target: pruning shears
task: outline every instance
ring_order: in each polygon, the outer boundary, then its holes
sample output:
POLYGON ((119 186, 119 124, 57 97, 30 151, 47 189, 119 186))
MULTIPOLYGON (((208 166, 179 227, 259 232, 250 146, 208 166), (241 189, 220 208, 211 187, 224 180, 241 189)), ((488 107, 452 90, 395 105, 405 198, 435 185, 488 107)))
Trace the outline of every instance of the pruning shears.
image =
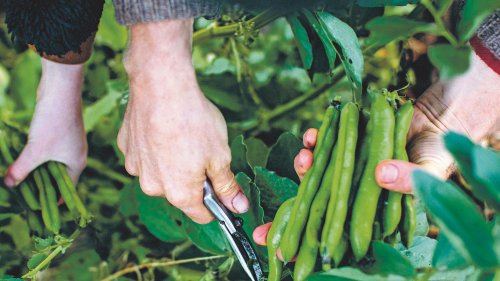
POLYGON ((263 272, 257 255, 248 237, 245 233, 242 227, 244 221, 240 218, 235 216, 220 202, 215 194, 211 183, 207 180, 204 184, 204 204, 217 220, 233 251, 244 270, 252 281, 257 281, 264 280, 263 272))

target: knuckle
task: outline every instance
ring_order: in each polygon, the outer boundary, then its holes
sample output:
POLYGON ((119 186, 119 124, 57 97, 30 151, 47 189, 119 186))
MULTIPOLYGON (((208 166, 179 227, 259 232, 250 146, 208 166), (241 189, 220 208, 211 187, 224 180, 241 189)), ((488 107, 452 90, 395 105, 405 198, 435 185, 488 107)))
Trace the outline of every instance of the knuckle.
POLYGON ((135 162, 134 162, 128 158, 126 158, 125 161, 125 169, 127 172, 129 174, 133 176, 138 176, 136 167, 135 162))
POLYGON ((158 196, 162 195, 162 191, 161 188, 152 181, 145 177, 140 177, 139 180, 140 185, 141 189, 146 195, 151 196, 158 196))
POLYGON ((193 197, 178 190, 176 190, 172 192, 167 192, 166 196, 168 201, 174 206, 180 209, 186 208, 192 205, 193 201, 193 197))

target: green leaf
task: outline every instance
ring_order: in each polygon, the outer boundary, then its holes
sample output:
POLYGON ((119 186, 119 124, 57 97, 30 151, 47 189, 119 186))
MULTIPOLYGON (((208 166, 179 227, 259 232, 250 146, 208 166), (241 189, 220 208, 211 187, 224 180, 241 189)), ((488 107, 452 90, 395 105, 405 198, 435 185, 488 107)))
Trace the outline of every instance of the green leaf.
POLYGON ((437 29, 436 24, 413 20, 402 16, 382 16, 373 19, 366 24, 366 28, 371 32, 367 40, 366 44, 372 48, 383 46, 395 40, 402 40, 406 39, 415 33, 424 32, 437 33, 437 29))
POLYGON ((410 4, 415 4, 419 2, 418 0, 357 0, 357 4, 362 7, 372 7, 393 6, 402 6, 410 4))
POLYGON ((456 250, 450 242, 445 235, 439 235, 437 245, 433 255, 432 262, 432 266, 440 270, 451 270, 463 268, 467 266, 467 262, 456 250))
POLYGON ((298 190, 298 186, 295 182, 288 178, 279 176, 274 172, 262 167, 255 167, 255 185, 259 188, 261 195, 261 201, 267 220, 272 221, 279 207, 283 202, 292 197, 296 196, 298 190))
POLYGON ((424 236, 415 236, 414 241, 410 248, 406 249, 403 244, 398 244, 398 249, 404 257, 408 259, 415 268, 430 267, 432 263, 432 255, 429 253, 433 253, 435 249, 437 244, 437 240, 424 236))
POLYGON ((46 249, 52 245, 54 241, 53 237, 42 238, 40 237, 34 237, 32 238, 35 245, 35 249, 39 251, 45 250, 46 249))
POLYGON ((370 272, 385 276, 390 275, 398 275, 406 277, 412 277, 416 276, 416 270, 413 266, 410 261, 403 256, 395 249, 391 246, 382 242, 378 241, 374 241, 372 245, 373 255, 375 259, 375 263, 369 270, 370 272))
POLYGON ((340 53, 343 66, 351 80, 355 84, 358 89, 361 87, 363 70, 364 65, 363 60, 363 56, 357 36, 354 30, 348 25, 328 12, 318 13, 319 20, 329 36, 330 39, 340 47, 341 51, 340 53))
POLYGON ((299 52, 301 59, 305 69, 310 69, 313 61, 313 55, 312 46, 308 35, 306 30, 298 18, 296 14, 292 14, 287 16, 287 20, 294 34, 295 39, 299 52))
POLYGON ((118 209, 121 214, 126 217, 129 217, 137 214, 137 203, 135 191, 135 187, 136 183, 132 182, 134 183, 126 184, 120 191, 120 196, 118 209))
POLYGON ((472 200, 456 186, 449 182, 443 182, 422 171, 415 171, 413 174, 413 180, 415 184, 415 192, 425 205, 435 222, 441 230, 442 235, 446 235, 448 239, 458 252, 471 263, 476 265, 485 267, 498 265, 498 258, 494 248, 494 242, 490 228, 472 200))
POLYGON ((34 109, 35 104, 37 89, 41 73, 41 67, 40 58, 37 53, 30 51, 26 51, 16 59, 15 67, 11 71, 11 79, 10 88, 13 99, 21 109, 34 109))
POLYGON ((289 178, 293 180, 297 183, 299 183, 299 180, 293 166, 294 160, 295 157, 303 146, 301 141, 295 136, 292 133, 286 132, 280 136, 275 144, 271 148, 268 159, 267 163, 266 168, 277 173, 280 176, 289 178))
MULTIPOLYGON (((252 234, 255 228, 263 224, 264 224, 264 211, 260 203, 261 201, 260 193, 259 189, 245 173, 239 173, 236 175, 236 179, 247 197, 251 203, 250 208, 246 213, 235 215, 243 219, 243 229, 248 237, 252 237, 252 234)), ((251 242, 256 250, 257 253, 261 260, 267 261, 267 247, 258 245, 250 238, 251 242)))
POLYGON ((337 52, 331 40, 328 35, 328 34, 324 28, 313 13, 307 9, 303 9, 302 12, 306 19, 309 24, 315 32, 321 41, 325 51, 327 59, 329 63, 329 68, 331 72, 335 66, 335 61, 337 52))
POLYGON ((444 138, 445 145, 448 150, 453 156, 461 173, 467 181, 471 184, 474 195, 478 198, 484 201, 498 212, 500 212, 500 191, 497 186, 500 186, 500 155, 496 152, 486 148, 476 145, 466 137, 462 135, 452 132, 448 132, 444 138))
POLYGON ((403 278, 399 276, 387 276, 385 277, 377 275, 371 275, 367 274, 356 268, 350 267, 340 267, 342 268, 333 269, 326 272, 322 272, 311 275, 305 280, 310 281, 394 281, 403 281, 408 279, 403 278))
POLYGON ((121 25, 116 21, 115 16, 113 5, 110 3, 106 3, 104 7, 95 41, 96 41, 96 44, 101 44, 105 45, 109 47, 115 51, 119 51, 125 49, 128 41, 128 32, 126 27, 121 25))
POLYGON ((93 130, 100 120, 105 116, 109 114, 119 106, 119 102, 122 97, 124 92, 128 91, 128 84, 126 81, 118 80, 114 80, 107 83, 107 89, 108 93, 103 97, 91 105, 86 107, 83 112, 83 116, 85 128, 85 132, 89 132, 93 130))
POLYGON ((231 146, 231 151, 232 159, 230 167, 233 173, 236 174, 240 172, 253 176, 254 174, 248 162, 247 157, 247 147, 245 143, 242 135, 239 135, 232 141, 231 146))
POLYGON ((253 169, 258 166, 265 166, 267 162, 267 160, 269 153, 269 149, 265 143, 260 139, 252 137, 245 140, 245 141, 247 148, 247 153, 246 157, 249 164, 253 169))
POLYGON ((439 71, 440 77, 443 80, 449 80, 454 77, 465 72, 469 68, 470 62, 471 53, 472 53, 470 46, 464 46, 456 48, 449 44, 435 44, 437 45, 430 46, 428 50, 428 56, 433 65, 436 66, 439 71))
POLYGON ((149 232, 159 239, 165 242, 177 242, 185 239, 185 233, 182 228, 183 214, 180 210, 171 205, 165 197, 155 197, 149 196, 143 193, 136 179, 136 192, 137 208, 140 220, 145 225, 149 232))
POLYGON ((461 42, 466 42, 474 33, 486 19, 489 16, 495 12, 495 10, 500 8, 500 1, 490 0, 477 0, 475 1, 465 1, 460 21, 459 21, 457 29, 461 42))
MULTIPOLYGON (((53 274, 46 277, 52 281, 67 281, 72 280, 76 281, 93 280, 95 277, 95 272, 93 269, 99 268, 99 266, 102 266, 102 262, 99 256, 94 249, 87 249, 73 252, 69 255, 64 256, 61 263, 57 267, 57 271, 53 274)), ((126 281, 120 278, 119 281, 126 281)))
MULTIPOLYGON (((44 260, 48 257, 48 254, 46 253, 36 253, 28 260, 27 265, 28 269, 31 270, 35 268, 37 266, 44 260)), ((48 265, 41 269, 42 270, 47 269, 48 265)))
POLYGON ((219 223, 215 220, 207 224, 198 224, 185 215, 183 215, 183 224, 188 238, 201 250, 208 253, 215 254, 227 254, 231 249, 226 238, 223 233, 219 223))
POLYGON ((240 112, 244 109, 241 101, 237 95, 231 94, 223 90, 209 86, 204 84, 199 84, 202 91, 208 99, 218 106, 222 108, 228 109, 235 112, 240 112))

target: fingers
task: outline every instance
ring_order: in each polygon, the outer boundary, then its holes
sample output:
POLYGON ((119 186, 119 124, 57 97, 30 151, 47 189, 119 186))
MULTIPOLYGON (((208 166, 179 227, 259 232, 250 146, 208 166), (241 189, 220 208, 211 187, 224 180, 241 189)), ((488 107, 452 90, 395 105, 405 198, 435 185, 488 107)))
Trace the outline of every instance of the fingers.
POLYGON ((440 178, 446 178, 452 173, 452 156, 445 150, 442 140, 442 135, 434 131, 422 131, 413 138, 408 147, 409 157, 413 163, 397 160, 385 160, 378 164, 375 172, 377 183, 382 187, 391 190, 404 193, 411 193, 413 189, 412 172, 416 169, 422 169, 440 178))
POLYGON ((44 162, 38 157, 36 152, 31 149, 31 146, 27 145, 23 150, 21 154, 9 168, 5 177, 4 180, 5 185, 12 188, 24 180, 31 172, 33 170, 39 165, 44 162))
POLYGON ((302 179, 305 174, 310 168, 312 166, 313 158, 313 154, 310 150, 306 149, 302 149, 296 157, 295 156, 294 163, 294 168, 296 172, 300 179, 302 179))
POLYGON ((303 138, 303 142, 305 147, 309 149, 313 149, 315 147, 317 138, 318 130, 315 128, 310 128, 304 133, 303 138))
POLYGON ((267 244, 267 235, 271 227, 272 223, 273 222, 270 222, 263 225, 258 226, 254 231, 252 235, 254 241, 257 245, 266 246, 267 244))
POLYGON ((249 201, 243 192, 235 178, 234 174, 230 170, 228 164, 225 168, 218 170, 211 171, 207 171, 207 175, 211 182, 215 192, 219 200, 230 210, 235 213, 245 213, 249 209, 250 205, 249 201))
POLYGON ((203 183, 193 183, 192 186, 187 184, 175 185, 178 188, 170 188, 166 190, 166 197, 169 202, 175 207, 179 209, 183 212, 195 222, 199 224, 206 224, 212 221, 214 218, 208 209, 204 206, 203 201, 203 183))
POLYGON ((375 173, 377 182, 381 187, 394 191, 402 193, 411 193, 413 188, 411 187, 413 186, 411 174, 415 169, 421 169, 421 167, 416 164, 404 161, 398 160, 384 160, 377 165, 375 173))

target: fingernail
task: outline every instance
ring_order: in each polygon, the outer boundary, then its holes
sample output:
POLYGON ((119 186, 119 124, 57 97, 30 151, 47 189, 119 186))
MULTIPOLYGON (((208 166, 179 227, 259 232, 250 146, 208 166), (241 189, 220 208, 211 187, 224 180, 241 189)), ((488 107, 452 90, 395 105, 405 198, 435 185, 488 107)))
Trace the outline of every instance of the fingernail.
POLYGON ((394 183, 397 179, 399 175, 399 171, 397 167, 391 164, 386 164, 388 165, 384 165, 381 170, 381 181, 384 183, 389 184, 394 183))
POLYGON ((249 202, 244 193, 240 191, 233 199, 232 202, 232 204, 235 210, 239 212, 237 213, 245 213, 249 208, 249 202))
POLYGON ((5 185, 10 188, 14 187, 16 184, 15 180, 11 177, 10 176, 6 176, 4 180, 5 185))

